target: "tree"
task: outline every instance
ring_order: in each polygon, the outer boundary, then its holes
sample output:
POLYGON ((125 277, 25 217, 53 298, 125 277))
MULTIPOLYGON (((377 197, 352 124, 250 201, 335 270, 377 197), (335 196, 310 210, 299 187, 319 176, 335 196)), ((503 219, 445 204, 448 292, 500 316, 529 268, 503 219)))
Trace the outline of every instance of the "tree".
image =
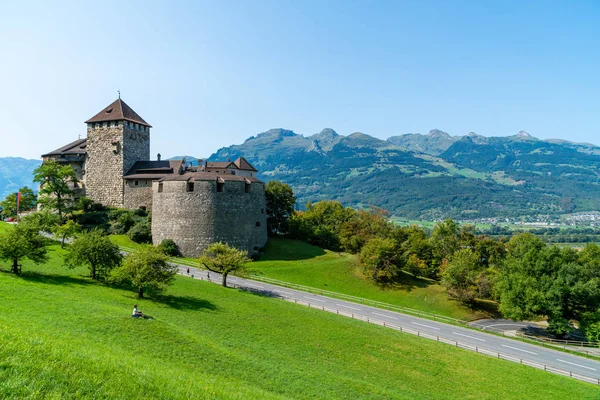
POLYGON ((44 210, 36 212, 27 215, 20 220, 20 225, 24 225, 29 226, 33 229, 39 231, 48 232, 52 232, 60 222, 59 216, 47 210, 44 210))
POLYGON ((138 222, 129 230, 128 235, 133 242, 142 244, 145 243, 152 243, 152 233, 150 225, 147 223, 142 222, 138 222))
POLYGON ((390 235, 392 231, 392 226, 389 221, 387 211, 379 208, 373 208, 369 210, 360 210, 355 213, 354 217, 344 222, 341 227, 340 232, 340 244, 344 250, 354 254, 359 253, 364 245, 371 239, 375 237, 384 238, 390 235))
POLYGON ((54 234, 61 238, 61 247, 65 248, 64 247, 65 242, 66 238, 72 238, 81 232, 81 226, 73 220, 69 220, 62 225, 57 225, 53 230, 54 234))
POLYGON ((478 256, 470 249, 465 248, 454 253, 443 272, 441 282, 446 288, 449 295, 455 298, 464 304, 469 305, 473 303, 477 294, 478 290, 476 281, 478 276, 478 256))
POLYGON ((47 252, 44 241, 44 238, 40 236, 39 232, 27 225, 17 225, 0 235, 0 259, 12 262, 12 270, 15 274, 19 274, 19 263, 22 259, 26 258, 36 263, 43 263, 47 261, 47 252))
POLYGON ((239 274, 247 271, 247 267, 246 264, 251 261, 246 252, 233 248, 222 242, 218 242, 210 245, 199 258, 199 263, 212 272, 222 274, 222 286, 226 287, 226 280, 229 273, 239 274))
MULTIPOLYGON (((19 211, 30 211, 34 209, 36 205, 37 199, 37 195, 33 192, 34 191, 26 186, 18 190, 21 195, 20 197, 19 211)), ((0 208, 4 209, 2 212, 5 217, 12 217, 16 216, 17 212, 17 193, 11 193, 0 203, 0 208)))
POLYGON ((121 264, 122 256, 118 246, 112 243, 108 237, 98 230, 93 230, 78 237, 69 247, 65 259, 66 264, 71 268, 84 266, 89 268, 91 279, 98 279, 100 274, 105 275, 111 270, 121 264))
POLYGON ((592 314, 596 313, 600 307, 600 271, 598 267, 600 251, 590 244, 580 254, 570 248, 561 248, 557 246, 548 247, 539 238, 527 233, 515 236, 508 242, 508 254, 500 275, 497 286, 500 297, 500 310, 505 316, 518 320, 547 317, 549 325, 549 331, 561 336, 573 329, 572 321, 585 321, 592 314))
POLYGON ((40 183, 40 195, 39 202, 42 208, 56 211, 61 219, 64 213, 68 211, 70 203, 72 203, 73 190, 69 187, 69 183, 74 184, 78 181, 76 177, 76 173, 70 165, 62 165, 52 159, 44 163, 34 170, 34 182, 40 183))
POLYGON ((278 181, 269 181, 265 187, 267 225, 270 233, 277 234, 286 233, 288 228, 288 222, 290 217, 294 211, 296 200, 292 189, 288 184, 278 181))
POLYGON ((125 257, 123 265, 114 269, 111 273, 110 280, 114 282, 128 281, 137 290, 138 298, 144 298, 144 291, 149 289, 156 290, 160 290, 167 285, 171 284, 178 270, 177 266, 168 263, 168 257, 157 248, 149 245, 145 245, 125 257))
POLYGON ((378 282, 390 282, 397 278, 401 268, 398 265, 400 261, 398 254, 398 250, 396 242, 392 239, 372 238, 365 245, 362 249, 360 255, 360 259, 363 265, 365 275, 378 282))
POLYGON ((454 252, 458 250, 460 246, 459 237, 460 233, 459 226, 456 222, 451 219, 446 219, 445 221, 437 223, 434 228, 431 235, 430 240, 432 246, 433 258, 433 263, 438 269, 444 260, 448 261, 454 252))
POLYGON ((158 247, 158 248, 161 252, 167 256, 174 257, 179 257, 181 256, 181 252, 177 244, 171 239, 166 239, 162 240, 158 247))

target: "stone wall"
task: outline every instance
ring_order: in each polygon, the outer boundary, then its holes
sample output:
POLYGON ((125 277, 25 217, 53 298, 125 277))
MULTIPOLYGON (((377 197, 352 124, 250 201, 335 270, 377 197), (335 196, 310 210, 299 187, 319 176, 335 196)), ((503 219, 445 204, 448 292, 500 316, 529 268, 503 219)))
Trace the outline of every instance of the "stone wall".
POLYGON ((142 207, 149 211, 152 209, 152 180, 138 180, 136 185, 136 180, 126 180, 124 187, 124 207, 130 209, 137 209, 142 207))
POLYGON ((154 244, 158 245, 163 239, 173 239, 185 257, 197 257, 212 243, 222 241, 234 247, 254 253, 266 245, 267 240, 265 195, 263 183, 252 183, 250 193, 245 193, 245 181, 225 181, 223 192, 217 192, 216 181, 194 181, 194 192, 187 192, 187 181, 166 181, 153 183, 152 231, 154 244), (162 192, 158 192, 159 184, 162 184, 162 192))
POLYGON ((149 130, 145 131, 124 125, 124 122, 128 125, 127 121, 118 121, 118 126, 114 126, 114 121, 88 124, 88 129, 86 150, 88 157, 86 164, 86 195, 95 201, 107 206, 118 207, 124 207, 124 185, 123 176, 133 165, 137 160, 150 160, 150 147, 149 130))

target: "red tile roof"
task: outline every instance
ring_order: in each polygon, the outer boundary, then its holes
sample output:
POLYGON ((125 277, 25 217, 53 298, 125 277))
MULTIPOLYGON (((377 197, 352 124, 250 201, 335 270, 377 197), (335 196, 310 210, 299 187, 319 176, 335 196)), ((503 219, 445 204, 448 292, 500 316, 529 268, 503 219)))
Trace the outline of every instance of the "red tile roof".
POLYGON ((105 108, 93 117, 84 122, 88 123, 121 120, 125 120, 143 125, 148 127, 152 127, 123 101, 119 98, 105 108))

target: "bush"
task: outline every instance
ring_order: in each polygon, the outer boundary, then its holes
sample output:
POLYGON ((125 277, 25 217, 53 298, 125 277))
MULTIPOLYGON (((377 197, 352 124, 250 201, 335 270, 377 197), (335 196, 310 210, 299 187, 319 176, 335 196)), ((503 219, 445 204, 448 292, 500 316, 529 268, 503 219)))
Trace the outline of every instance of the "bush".
POLYGON ((145 208, 139 208, 135 210, 134 210, 133 214, 136 216, 141 217, 147 217, 148 215, 148 213, 145 208))
POLYGON ((137 243, 152 243, 151 227, 146 223, 137 223, 129 230, 128 235, 131 240, 137 243))
POLYGON ((134 218, 133 213, 127 210, 121 210, 124 212, 115 213, 114 214, 112 210, 109 214, 109 218, 112 216, 118 215, 116 221, 113 221, 111 229, 112 233, 117 234, 124 234, 128 233, 131 228, 138 222, 134 218))
POLYGON ((181 254, 179 249, 177 245, 173 240, 169 239, 165 239, 159 244, 158 248, 162 253, 168 256, 175 257, 179 257, 181 254))

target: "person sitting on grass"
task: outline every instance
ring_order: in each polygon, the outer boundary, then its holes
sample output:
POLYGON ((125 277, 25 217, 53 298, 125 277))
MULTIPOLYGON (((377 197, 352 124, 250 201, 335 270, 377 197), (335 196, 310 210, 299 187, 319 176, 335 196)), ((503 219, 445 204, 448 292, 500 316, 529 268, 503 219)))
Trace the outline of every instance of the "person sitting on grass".
POLYGON ((136 318, 143 317, 143 315, 142 311, 138 310, 137 305, 135 303, 132 315, 133 318, 136 318))

